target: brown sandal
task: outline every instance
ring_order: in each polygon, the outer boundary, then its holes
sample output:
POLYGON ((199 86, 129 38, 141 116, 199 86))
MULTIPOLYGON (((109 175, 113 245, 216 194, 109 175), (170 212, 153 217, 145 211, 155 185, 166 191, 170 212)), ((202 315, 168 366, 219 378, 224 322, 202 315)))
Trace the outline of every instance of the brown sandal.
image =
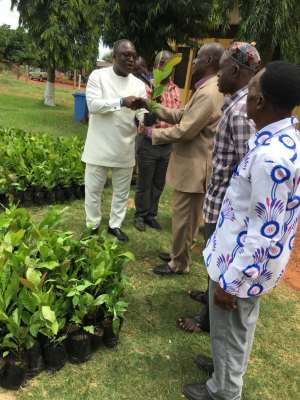
POLYGON ((193 333, 201 333, 205 332, 202 328, 200 323, 194 318, 193 317, 190 317, 186 318, 179 318, 177 321, 177 327, 186 332, 193 333))

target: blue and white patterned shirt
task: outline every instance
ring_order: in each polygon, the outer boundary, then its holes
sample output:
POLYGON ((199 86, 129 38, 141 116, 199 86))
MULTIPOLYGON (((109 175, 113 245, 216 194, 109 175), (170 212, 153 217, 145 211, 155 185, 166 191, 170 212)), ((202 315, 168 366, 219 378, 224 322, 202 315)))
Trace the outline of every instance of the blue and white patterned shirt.
POLYGON ((211 279, 216 282, 227 292, 242 298, 257 296, 276 286, 283 274, 289 258, 296 232, 300 209, 300 132, 295 128, 298 121, 296 117, 290 117, 267 126, 251 137, 249 141, 249 151, 234 172, 223 201, 217 224, 216 230, 208 242, 203 254, 208 273, 211 279))

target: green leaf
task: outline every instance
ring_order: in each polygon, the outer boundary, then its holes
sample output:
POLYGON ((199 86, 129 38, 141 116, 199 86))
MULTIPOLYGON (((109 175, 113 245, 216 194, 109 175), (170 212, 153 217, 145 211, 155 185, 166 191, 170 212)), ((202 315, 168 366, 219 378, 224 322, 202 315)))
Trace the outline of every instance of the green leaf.
POLYGON ((89 287, 93 285, 93 283, 86 281, 82 284, 77 286, 76 289, 76 290, 80 292, 83 291, 89 287))
POLYGON ((75 290, 69 290, 71 291, 67 293, 67 297, 72 297, 76 295, 77 293, 77 291, 75 290))
POLYGON ((38 305, 36 298, 25 288, 23 288, 19 296, 19 300, 24 307, 29 311, 32 313, 34 313, 38 305))
POLYGON ((49 306, 42 306, 42 314, 44 318, 45 319, 52 323, 54 323, 56 321, 56 317, 54 311, 53 312, 49 306))
POLYGON ((15 324, 18 326, 20 325, 20 314, 18 309, 15 309, 12 314, 12 318, 15 324))
POLYGON ((172 69, 182 61, 182 54, 178 54, 180 53, 176 54, 175 54, 165 62, 162 69, 165 70, 165 69, 168 70, 169 68, 173 68, 172 69))
POLYGON ((10 237, 11 243, 14 247, 15 246, 19 245, 22 241, 23 238, 25 234, 25 230, 22 229, 14 233, 11 233, 10 237))
POLYGON ((171 76, 172 71, 172 67, 168 67, 170 68, 154 69, 153 71, 154 83, 153 81, 154 87, 155 87, 161 84, 162 81, 166 79, 170 74, 171 76))
POLYGON ((103 294, 99 296, 95 299, 94 304, 96 306, 98 306, 108 302, 110 299, 109 295, 107 294, 103 294))
POLYGON ((11 276, 11 279, 9 283, 5 292, 4 298, 5 300, 5 305, 7 308, 11 301, 16 302, 17 300, 17 296, 19 289, 19 283, 20 283, 18 275, 14 272, 13 272, 11 276))
POLYGON ((39 334, 41 326, 41 323, 35 322, 37 323, 30 324, 29 329, 30 333, 33 337, 37 337, 38 333, 39 334))
POLYGON ((0 311, 0 321, 6 322, 8 320, 8 316, 2 311, 0 311))
POLYGON ((92 326, 85 326, 84 325, 83 330, 91 334, 94 334, 95 330, 94 326, 90 325, 92 326))
POLYGON ((125 252, 119 255, 122 257, 124 257, 131 261, 134 261, 135 259, 135 257, 133 253, 128 251, 129 252, 125 252))
POLYGON ((40 285, 42 275, 41 272, 30 267, 27 271, 26 273, 26 277, 29 282, 33 284, 36 288, 40 285))
POLYGON ((74 296, 72 300, 72 302, 75 308, 78 304, 79 304, 80 298, 79 296, 74 296))
POLYGON ((159 97, 164 93, 166 86, 167 85, 161 85, 156 87, 155 87, 152 94, 152 98, 155 99, 159 97))
POLYGON ((161 68, 157 68, 153 69, 154 84, 154 88, 161 84, 161 82, 165 80, 166 78, 170 76, 175 66, 181 62, 182 58, 181 54, 176 54, 171 57, 171 58, 167 60, 161 68))
POLYGON ((59 263, 56 261, 50 261, 46 262, 42 262, 38 264, 38 268, 44 268, 49 270, 53 270, 59 266, 59 263))
POLYGON ((56 335, 57 335, 59 326, 57 321, 55 320, 51 325, 51 329, 53 334, 56 335))

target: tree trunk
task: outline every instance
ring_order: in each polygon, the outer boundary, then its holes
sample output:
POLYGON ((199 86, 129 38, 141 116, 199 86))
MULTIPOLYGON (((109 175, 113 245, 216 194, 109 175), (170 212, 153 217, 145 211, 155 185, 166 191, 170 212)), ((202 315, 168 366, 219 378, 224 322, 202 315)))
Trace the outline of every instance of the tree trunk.
POLYGON ((55 106, 55 68, 53 65, 49 65, 48 70, 48 75, 47 80, 44 97, 44 104, 48 106, 55 106))
POLYGON ((76 88, 77 76, 77 72, 75 68, 74 70, 73 85, 74 90, 76 88))

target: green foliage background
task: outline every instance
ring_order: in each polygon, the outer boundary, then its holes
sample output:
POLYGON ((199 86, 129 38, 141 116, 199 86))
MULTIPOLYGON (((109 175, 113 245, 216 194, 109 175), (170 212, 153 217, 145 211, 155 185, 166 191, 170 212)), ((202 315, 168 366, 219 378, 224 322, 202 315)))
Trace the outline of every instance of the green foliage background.
POLYGON ((43 54, 42 50, 38 49, 32 40, 27 32, 22 28, 15 29, 11 29, 10 26, 3 24, 5 25, 0 26, 0 60, 3 60, 7 62, 19 64, 24 64, 39 65, 43 64, 43 54))
POLYGON ((114 41, 123 37, 128 38, 135 43, 139 52, 149 61, 156 51, 169 47, 170 40, 174 40, 178 43, 187 43, 194 38, 200 39, 217 34, 221 36, 227 34, 230 27, 230 15, 234 7, 238 8, 241 16, 240 24, 235 38, 250 41, 256 41, 258 49, 262 52, 266 60, 278 57, 294 62, 299 62, 300 34, 299 28, 300 12, 300 0, 209 0, 203 1, 181 0, 147 0, 143 1, 137 0, 110 0, 103 3, 103 20, 102 33, 104 42, 111 46, 114 41))

